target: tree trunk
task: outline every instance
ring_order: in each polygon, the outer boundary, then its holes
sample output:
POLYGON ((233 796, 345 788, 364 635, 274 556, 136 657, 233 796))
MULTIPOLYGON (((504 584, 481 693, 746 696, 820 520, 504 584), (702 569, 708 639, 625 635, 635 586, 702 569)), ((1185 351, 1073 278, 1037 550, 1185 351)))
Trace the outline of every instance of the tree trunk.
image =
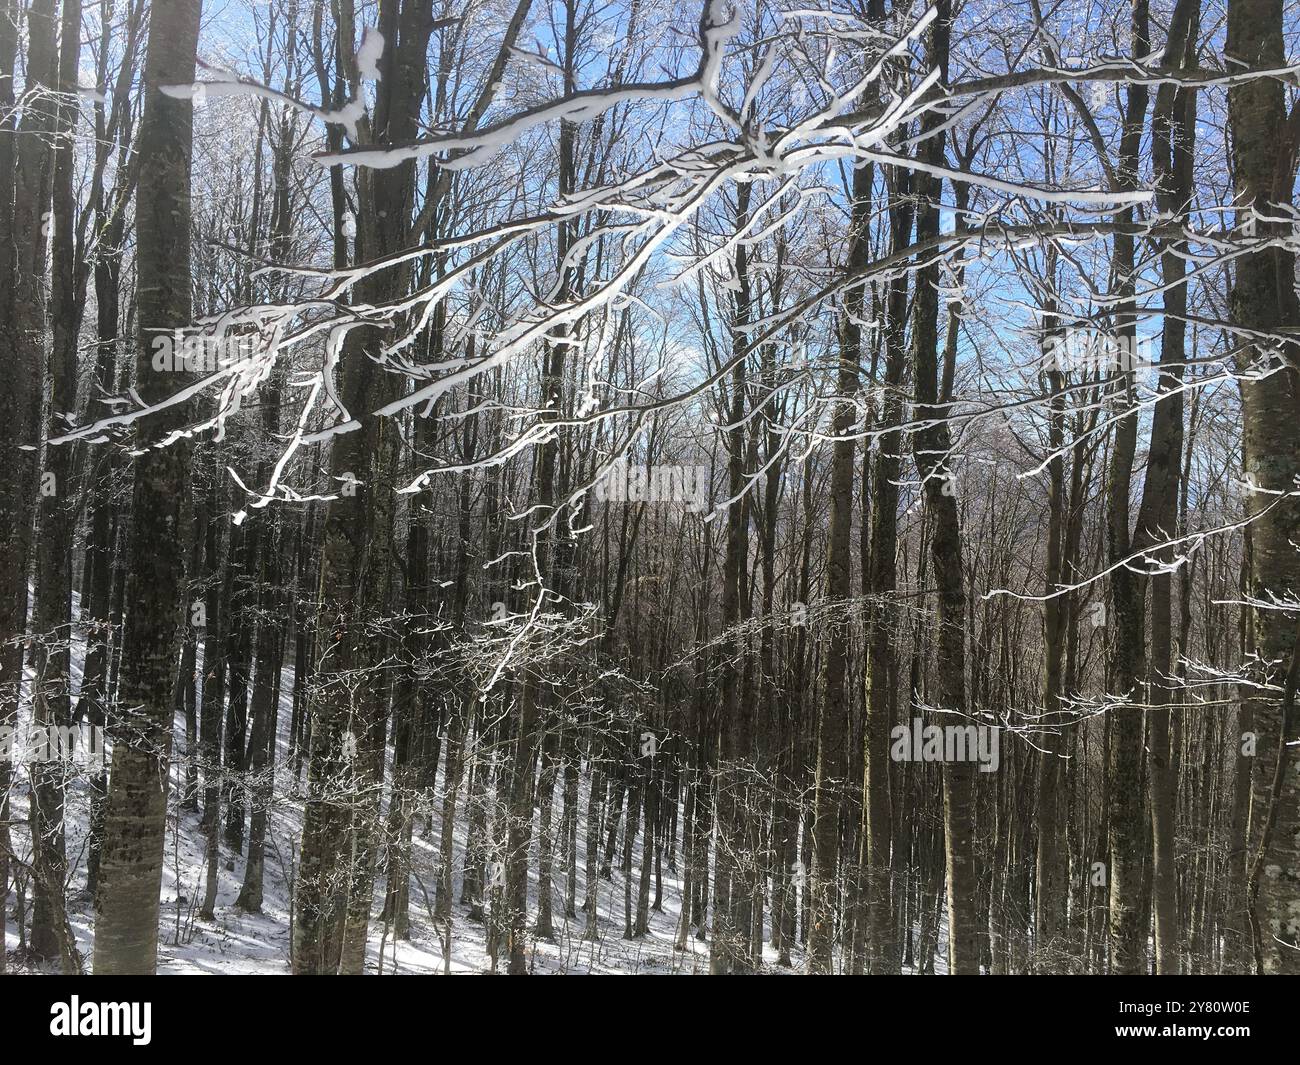
MULTIPOLYGON (((116 727, 96 903, 94 967, 96 974, 152 974, 155 970, 172 730, 172 687, 186 550, 182 509, 189 464, 189 445, 184 437, 157 448, 186 423, 188 411, 181 404, 140 420, 132 506, 134 527, 128 563, 127 617, 120 680, 120 706, 126 709, 116 727)), ((151 370, 151 338, 187 325, 191 317, 189 220, 192 104, 187 95, 164 95, 162 86, 194 82, 201 0, 176 0, 153 11, 145 62, 146 99, 139 140, 140 154, 151 162, 141 170, 137 200, 137 311, 139 331, 135 388, 147 403, 172 395, 179 382, 151 370)))

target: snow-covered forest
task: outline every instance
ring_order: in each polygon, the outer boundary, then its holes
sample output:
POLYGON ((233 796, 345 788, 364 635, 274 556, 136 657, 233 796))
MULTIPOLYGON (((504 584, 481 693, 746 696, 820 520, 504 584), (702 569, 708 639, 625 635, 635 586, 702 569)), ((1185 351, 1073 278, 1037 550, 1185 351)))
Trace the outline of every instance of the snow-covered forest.
POLYGON ((1300 2, 1280 0, 0 0, 0 971, 27 973, 1300 974, 1300 655, 1300 2))

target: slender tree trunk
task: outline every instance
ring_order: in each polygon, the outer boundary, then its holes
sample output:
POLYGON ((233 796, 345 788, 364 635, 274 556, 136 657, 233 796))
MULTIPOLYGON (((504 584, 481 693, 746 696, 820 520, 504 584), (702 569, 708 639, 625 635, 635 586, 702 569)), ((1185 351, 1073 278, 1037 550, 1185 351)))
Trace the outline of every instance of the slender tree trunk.
MULTIPOLYGON (((832 970, 832 951, 836 927, 835 884, 847 766, 846 753, 849 705, 846 677, 853 615, 847 604, 852 591, 851 542, 855 464, 855 428, 857 408, 853 400, 859 385, 862 297, 859 288, 841 325, 838 399, 831 428, 834 439, 830 487, 830 511, 827 536, 827 602, 835 612, 828 625, 818 743, 813 822, 814 850, 810 882, 812 924, 809 935, 808 965, 810 973, 829 974, 832 970)), ((864 163, 853 170, 848 269, 860 269, 868 257, 873 169, 864 163)))
MULTIPOLYGON (((1108 771, 1109 818, 1109 933, 1112 971, 1120 975, 1144 972, 1146 932, 1141 919, 1144 908, 1143 879, 1145 820, 1142 757, 1144 725, 1139 686, 1144 674, 1145 647, 1142 590, 1138 574, 1124 562, 1133 549, 1130 528, 1131 485, 1138 432, 1133 370, 1122 368, 1114 401, 1125 411, 1116 424, 1107 489, 1107 538, 1111 598, 1113 608, 1111 690, 1118 704, 1112 708, 1108 771)), ((1114 239, 1114 274, 1118 303, 1114 314, 1120 351, 1136 350, 1136 317, 1133 237, 1118 233, 1114 239)), ((1129 84, 1117 176, 1120 189, 1137 188, 1138 157, 1149 94, 1145 84, 1129 84)), ((1131 27, 1134 57, 1142 62, 1149 52, 1147 0, 1134 0, 1131 27)), ((1132 207, 1121 212, 1121 219, 1132 220, 1132 207)))
MULTIPOLYGON (((117 724, 96 901, 95 972, 99 974, 151 974, 155 971, 171 742, 172 687, 185 561, 182 504, 190 450, 185 438, 154 448, 186 423, 187 411, 182 404, 140 420, 132 509, 135 526, 129 554, 126 628, 120 680, 122 713, 117 724)), ((191 317, 189 220, 192 107, 189 97, 163 94, 161 86, 193 83, 202 0, 176 0, 153 11, 145 62, 146 97, 138 148, 150 165, 142 167, 136 206, 138 339, 136 390, 146 403, 171 395, 180 382, 151 370, 151 337, 187 325, 191 317)))
MULTIPOLYGON (((1270 244, 1240 258, 1229 304, 1234 322, 1257 336, 1300 325, 1300 309, 1294 287, 1295 255, 1279 241, 1291 223, 1276 220, 1291 200, 1296 162, 1293 138, 1289 151, 1281 131, 1286 127, 1285 92, 1281 80, 1259 77, 1229 88, 1228 102, 1239 227, 1270 244)), ((1247 854, 1249 912, 1257 971, 1267 974, 1300 973, 1300 775, 1288 747, 1300 740, 1300 715, 1283 700, 1264 696, 1258 686, 1248 709, 1258 741, 1252 772, 1247 854)), ((1251 491, 1247 501, 1253 521, 1249 596, 1256 602, 1292 601, 1300 590, 1300 503, 1272 493, 1293 493, 1300 468, 1300 349, 1272 338, 1243 346, 1238 360, 1243 367, 1281 356, 1281 369, 1264 378, 1241 379, 1244 422, 1243 448, 1247 475, 1260 491, 1251 491)), ((1271 0, 1229 0, 1225 56, 1250 68, 1265 68, 1284 60, 1283 11, 1271 0)), ((1259 608, 1253 618, 1255 646, 1260 666, 1257 682, 1278 681, 1295 642, 1296 620, 1287 613, 1259 608)))

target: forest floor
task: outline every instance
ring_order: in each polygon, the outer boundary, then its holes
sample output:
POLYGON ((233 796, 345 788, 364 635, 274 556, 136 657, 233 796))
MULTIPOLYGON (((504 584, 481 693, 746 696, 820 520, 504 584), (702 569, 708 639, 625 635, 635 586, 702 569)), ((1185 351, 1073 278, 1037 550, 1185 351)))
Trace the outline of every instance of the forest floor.
MULTIPOLYGON (((301 835, 303 787, 290 770, 289 734, 292 708, 293 670, 282 670, 273 804, 268 817, 262 913, 247 913, 234 905, 244 878, 245 855, 231 853, 223 841, 215 919, 209 923, 197 916, 205 877, 205 842, 199 811, 180 807, 185 763, 174 758, 160 912, 158 972, 168 974, 284 974, 289 972, 290 891, 301 835)), ((585 913, 569 919, 564 916, 564 869, 557 840, 554 886, 554 942, 532 939, 529 965, 536 974, 707 974, 708 944, 689 935, 685 952, 674 950, 683 888, 680 873, 662 865, 661 910, 650 910, 647 936, 624 939, 626 877, 615 861, 611 878, 599 880, 597 940, 584 940, 585 913)), ((365 971, 389 974, 490 973, 486 923, 469 919, 467 905, 453 905, 450 965, 443 951, 445 929, 432 913, 440 849, 439 830, 444 778, 440 768, 433 803, 416 817, 413 841, 409 940, 395 941, 378 917, 372 917, 365 971)), ((93 901, 84 888, 91 798, 87 773, 72 776, 67 789, 67 851, 70 869, 69 915, 89 969, 93 901)), ((14 883, 5 902, 9 916, 5 945, 10 973, 57 970, 57 965, 36 969, 20 957, 20 924, 29 921, 30 897, 20 900, 14 883)), ((10 814, 14 851, 23 859, 31 853, 27 825, 30 779, 25 767, 15 765, 10 814)), ((584 773, 577 835, 579 908, 584 897, 587 779, 584 773)), ((454 845, 454 899, 460 900, 467 819, 458 815, 454 845)), ((537 838, 534 832, 529 888, 531 913, 535 913, 537 894, 537 838)), ((780 967, 769 944, 763 966, 769 972, 798 972, 803 959, 796 953, 793 970, 780 967)), ((630 871, 632 905, 635 912, 641 841, 639 834, 630 871)), ((73 687, 80 684, 85 643, 73 643, 73 687)), ((376 877, 373 915, 382 912, 385 888, 382 863, 376 877)), ((462 774, 457 810, 464 811, 468 775, 462 774)), ((19 731, 30 720, 30 698, 19 712, 19 731)), ((174 735, 184 737, 184 717, 177 715, 174 735)), ((32 677, 28 669, 23 690, 30 694, 32 677)), ((557 785, 556 826, 560 823, 557 785)))

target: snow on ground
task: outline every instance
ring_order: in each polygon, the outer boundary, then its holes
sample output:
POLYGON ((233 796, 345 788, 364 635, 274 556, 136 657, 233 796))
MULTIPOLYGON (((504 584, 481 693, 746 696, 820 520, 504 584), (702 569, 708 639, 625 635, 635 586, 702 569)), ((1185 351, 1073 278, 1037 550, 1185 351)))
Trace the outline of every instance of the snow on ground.
MULTIPOLYGON (((174 759, 160 914, 158 972, 166 974, 272 974, 289 972, 289 888, 301 835, 301 786, 291 779, 288 737, 292 706, 293 670, 285 667, 281 679, 274 802, 268 818, 263 911, 252 915, 234 907, 244 875, 244 855, 231 855, 223 843, 215 921, 205 922, 196 914, 203 890, 205 843, 198 813, 177 806, 185 765, 174 759)), ((535 973, 703 974, 708 972, 708 945, 691 935, 685 952, 673 950, 680 913, 682 881, 663 861, 662 912, 651 911, 647 937, 623 939, 625 878, 615 864, 611 880, 601 879, 598 896, 598 940, 584 941, 585 914, 566 919, 563 912, 564 868, 557 855, 554 900, 555 942, 532 942, 530 963, 535 973)), ((386 940, 382 967, 385 974, 444 973, 443 930, 430 913, 437 876, 440 816, 415 821, 409 941, 386 940)), ((84 889, 89 813, 88 779, 82 772, 68 786, 67 853, 74 872, 69 890, 69 915, 89 969, 93 902, 84 889)), ((454 903, 450 967, 452 973, 490 972, 485 925, 467 918, 467 907, 454 903)), ((26 829, 30 780, 25 769, 17 765, 10 803, 15 852, 25 857, 31 845, 26 829)), ((466 826, 464 815, 468 775, 462 774, 454 848, 454 900, 460 899, 466 826)), ((11 972, 32 971, 17 956, 16 894, 11 884, 5 947, 11 972)), ((578 831, 578 905, 584 899, 586 779, 584 774, 578 831)), ((384 922, 372 916, 366 971, 378 972, 384 922)), ((79 687, 85 647, 79 638, 73 647, 73 688, 79 687)), ((530 875, 530 913, 535 913, 537 894, 536 831, 530 875)), ((385 887, 382 865, 377 874, 373 915, 381 913, 385 887)), ((631 873, 635 908, 641 842, 639 835, 631 873)), ((767 947, 764 968, 779 973, 776 952, 767 947)), ((432 811, 441 811, 443 775, 440 769, 432 811)), ((174 726, 179 748, 184 732, 184 718, 178 715, 174 726)), ((30 701, 20 708, 20 727, 30 721, 30 701)), ((30 699, 32 675, 28 668, 23 693, 30 699)), ((559 787, 554 825, 559 825, 559 787)))

